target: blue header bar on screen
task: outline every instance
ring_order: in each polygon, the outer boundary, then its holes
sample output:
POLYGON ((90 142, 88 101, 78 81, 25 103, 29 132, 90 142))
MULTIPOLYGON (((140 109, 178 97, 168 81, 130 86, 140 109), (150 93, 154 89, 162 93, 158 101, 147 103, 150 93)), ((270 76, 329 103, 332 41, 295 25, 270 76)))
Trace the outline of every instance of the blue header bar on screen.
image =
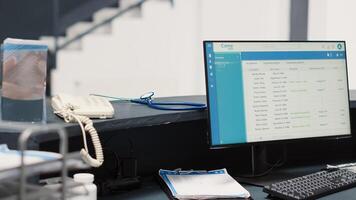
MULTIPOLYGON (((345 51, 271 51, 269 52, 241 52, 241 60, 293 60, 304 59, 302 60, 311 59, 345 59, 345 51)), ((226 52, 222 53, 226 55, 226 52)), ((235 52, 230 52, 233 53, 237 53, 235 52)))

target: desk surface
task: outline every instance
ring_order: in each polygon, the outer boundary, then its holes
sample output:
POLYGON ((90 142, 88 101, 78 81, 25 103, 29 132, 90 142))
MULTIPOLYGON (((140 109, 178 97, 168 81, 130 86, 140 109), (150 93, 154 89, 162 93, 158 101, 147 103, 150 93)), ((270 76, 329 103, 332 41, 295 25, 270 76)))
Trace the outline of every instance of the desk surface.
MULTIPOLYGON (((145 181, 140 189, 131 191, 123 194, 118 195, 114 195, 103 197, 97 198, 100 200, 133 200, 169 200, 169 198, 161 188, 159 184, 155 180, 151 179, 145 181)), ((356 195, 356 187, 336 193, 322 197, 321 199, 326 200, 345 199, 354 199, 356 195)), ((262 191, 262 187, 253 186, 244 184, 243 185, 251 194, 254 200, 261 200, 266 199, 267 194, 262 191)))
MULTIPOLYGON (((142 185, 139 189, 130 191, 122 194, 102 197, 99 197, 99 200, 114 200, 118 199, 127 200, 168 200, 170 199, 166 193, 165 193, 157 179, 152 177, 143 179, 142 185)), ((291 175, 291 177, 284 177, 286 178, 278 177, 284 180, 290 178, 304 175, 316 172, 322 169, 325 165, 309 165, 311 166, 306 166, 290 167, 282 169, 275 169, 268 175, 261 178, 268 178, 268 176, 276 176, 283 174, 288 176, 291 175)), ((336 193, 325 196, 319 199, 327 200, 344 199, 355 199, 356 193, 356 187, 336 193)), ((267 195, 261 190, 264 188, 246 184, 242 184, 250 193, 254 200, 261 200, 266 199, 267 195)), ((276 182, 280 181, 277 177, 276 182)), ((252 182, 258 182, 257 180, 252 182)), ((338 164, 336 163, 330 163, 333 164, 338 164)))
MULTIPOLYGON (((149 108, 148 106, 129 102, 121 101, 111 101, 115 111, 114 117, 112 119, 98 120, 93 120, 96 129, 99 132, 127 129, 173 123, 197 120, 206 118, 206 110, 202 111, 165 111, 149 108)), ((205 103, 205 96, 183 96, 179 97, 173 97, 157 98, 157 101, 168 102, 188 102, 205 103)), ((72 130, 78 129, 79 131, 79 127, 76 123, 72 124, 65 124, 66 128, 67 128, 69 137, 78 135, 82 134, 78 131, 70 131, 72 130)), ((65 123, 61 119, 53 114, 51 108, 48 108, 50 115, 49 113, 48 119, 50 123, 65 123)), ((53 139, 47 136, 38 139, 41 141, 53 139)))
MULTIPOLYGON (((98 120, 93 120, 96 130, 100 132, 133 128, 150 126, 195 120, 204 119, 207 117, 206 110, 202 111, 165 111, 149 108, 148 106, 124 101, 111 101, 115 111, 114 117, 112 119, 98 120)), ((47 124, 58 124, 62 125, 67 129, 69 138, 70 137, 81 135, 78 123, 66 123, 60 118, 54 114, 49 100, 47 102, 47 124)), ((173 97, 157 98, 156 101, 171 102, 188 102, 205 103, 206 101, 205 96, 199 95, 201 96, 187 96, 173 97)), ((2 138, 2 134, 7 137, 9 133, 18 133, 13 135, 14 141, 12 142, 17 142, 17 137, 21 130, 22 129, 10 129, 0 128, 0 143, 2 138)), ((37 136, 36 139, 39 142, 44 142, 53 140, 57 140, 58 136, 54 135, 37 136)), ((9 138, 6 138, 6 143, 11 142, 9 138)), ((27 124, 30 126, 33 124, 29 123, 27 124)))
MULTIPOLYGON (((166 193, 165 193, 160 184, 156 178, 150 177, 148 178, 144 178, 142 185, 139 189, 130 191, 122 194, 103 197, 99 197, 99 200, 114 200, 118 199, 123 200, 168 200, 170 199, 166 193)), ((272 171, 272 175, 274 173, 278 174, 289 173, 293 173, 297 176, 299 176, 311 173, 316 172, 323 168, 322 165, 315 165, 311 166, 280 169, 272 171)), ((336 193, 325 196, 319 199, 327 200, 344 199, 355 199, 356 193, 356 187, 336 193)), ((262 200, 267 198, 267 194, 262 191, 263 188, 246 184, 242 184, 250 193, 254 200, 262 200)))

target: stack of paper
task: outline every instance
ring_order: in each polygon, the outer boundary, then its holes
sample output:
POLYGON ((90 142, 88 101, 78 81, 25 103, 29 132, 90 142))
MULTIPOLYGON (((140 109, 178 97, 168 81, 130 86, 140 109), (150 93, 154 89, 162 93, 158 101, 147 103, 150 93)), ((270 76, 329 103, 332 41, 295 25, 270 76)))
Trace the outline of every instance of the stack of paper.
MULTIPOLYGON (((21 165, 21 152, 16 150, 10 150, 6 144, 0 144, 0 171, 18 167, 21 165)), ((62 157, 61 154, 51 152, 26 150, 24 154, 24 161, 26 165, 34 164, 42 162, 47 161, 58 159, 62 157)))
POLYGON ((222 169, 210 171, 180 171, 162 170, 162 169, 158 171, 161 178, 162 178, 170 190, 173 196, 178 199, 204 199, 227 198, 250 198, 250 193, 244 188, 228 174, 226 169, 222 169))

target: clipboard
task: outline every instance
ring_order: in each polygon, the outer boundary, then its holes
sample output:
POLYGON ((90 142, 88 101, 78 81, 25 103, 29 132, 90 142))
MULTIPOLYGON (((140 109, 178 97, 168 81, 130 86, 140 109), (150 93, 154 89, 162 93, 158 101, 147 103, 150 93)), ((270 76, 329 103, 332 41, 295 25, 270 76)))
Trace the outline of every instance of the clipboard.
POLYGON ((159 178, 159 183, 161 184, 162 188, 170 199, 203 199, 252 199, 250 193, 244 188, 234 179, 228 174, 226 169, 221 169, 208 171, 202 170, 197 171, 195 170, 165 170, 161 169, 158 173, 159 178))

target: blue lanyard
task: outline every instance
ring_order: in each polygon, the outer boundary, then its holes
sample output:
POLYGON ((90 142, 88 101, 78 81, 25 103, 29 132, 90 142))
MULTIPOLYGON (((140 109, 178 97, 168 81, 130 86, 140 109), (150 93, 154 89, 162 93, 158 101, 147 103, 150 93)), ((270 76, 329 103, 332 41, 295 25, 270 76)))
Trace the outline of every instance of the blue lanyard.
POLYGON ((206 105, 201 103, 183 102, 154 102, 152 98, 154 94, 154 92, 150 92, 148 93, 143 95, 138 99, 132 99, 130 100, 131 102, 141 104, 146 105, 151 108, 161 110, 171 110, 175 111, 194 110, 201 110, 206 109, 206 105))

